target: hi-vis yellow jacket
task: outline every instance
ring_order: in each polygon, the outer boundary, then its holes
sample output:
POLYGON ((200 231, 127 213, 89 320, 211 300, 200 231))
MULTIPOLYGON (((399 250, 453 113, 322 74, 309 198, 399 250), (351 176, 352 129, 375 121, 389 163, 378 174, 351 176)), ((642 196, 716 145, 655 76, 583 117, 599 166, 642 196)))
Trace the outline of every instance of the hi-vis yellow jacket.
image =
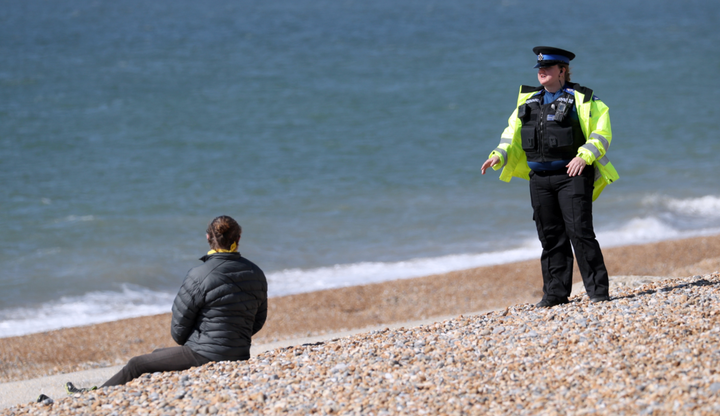
MULTIPOLYGON (((582 158, 588 165, 592 164, 595 169, 595 178, 593 196, 593 200, 597 199, 604 187, 618 179, 619 175, 608 159, 606 155, 612 139, 611 127, 608 107, 600 100, 593 96, 593 91, 575 84, 566 84, 565 90, 575 94, 575 104, 583 133, 586 138, 586 143, 578 149, 577 156, 582 158)), ((516 109, 509 118, 507 127, 502 133, 500 143, 496 149, 491 152, 490 157, 498 156, 501 162, 493 166, 494 170, 502 169, 499 179, 508 183, 513 176, 529 180, 529 169, 525 153, 522 148, 521 135, 522 121, 517 117, 518 108, 527 100, 543 88, 540 87, 521 86, 516 109)))

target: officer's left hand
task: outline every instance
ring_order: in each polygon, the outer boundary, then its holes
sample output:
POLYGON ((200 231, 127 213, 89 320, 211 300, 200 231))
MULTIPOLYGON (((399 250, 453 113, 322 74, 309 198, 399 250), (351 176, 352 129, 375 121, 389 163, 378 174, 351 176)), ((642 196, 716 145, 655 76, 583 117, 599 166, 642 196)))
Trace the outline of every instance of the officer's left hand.
POLYGON ((567 172, 568 176, 572 177, 580 175, 583 171, 586 165, 585 160, 579 157, 574 157, 566 167, 568 168, 567 172))

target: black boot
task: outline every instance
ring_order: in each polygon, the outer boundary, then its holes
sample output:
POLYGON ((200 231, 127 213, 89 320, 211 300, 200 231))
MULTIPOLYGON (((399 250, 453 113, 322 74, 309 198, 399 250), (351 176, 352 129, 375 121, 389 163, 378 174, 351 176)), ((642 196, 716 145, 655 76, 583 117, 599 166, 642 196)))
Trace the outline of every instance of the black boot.
POLYGON ((548 308, 553 307, 559 305, 568 303, 568 299, 562 299, 550 300, 543 298, 540 302, 535 305, 536 307, 541 308, 548 308))

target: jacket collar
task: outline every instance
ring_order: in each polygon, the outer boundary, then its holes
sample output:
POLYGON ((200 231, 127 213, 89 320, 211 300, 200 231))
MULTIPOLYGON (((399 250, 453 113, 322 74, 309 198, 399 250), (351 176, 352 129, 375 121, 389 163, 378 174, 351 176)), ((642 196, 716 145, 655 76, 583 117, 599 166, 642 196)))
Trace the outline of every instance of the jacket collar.
POLYGON ((209 255, 205 255, 199 259, 204 262, 212 258, 227 259, 231 259, 240 258, 241 254, 238 252, 233 252, 229 253, 216 253, 209 255))

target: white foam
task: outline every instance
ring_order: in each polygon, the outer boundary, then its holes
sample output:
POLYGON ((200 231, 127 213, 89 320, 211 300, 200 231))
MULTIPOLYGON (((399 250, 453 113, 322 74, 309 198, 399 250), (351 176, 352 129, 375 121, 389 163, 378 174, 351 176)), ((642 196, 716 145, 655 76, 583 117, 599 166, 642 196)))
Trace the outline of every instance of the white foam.
POLYGON ((597 232, 597 238, 603 247, 607 247, 638 244, 673 239, 682 238, 683 233, 669 225, 657 217, 646 217, 631 220, 617 229, 597 232))
MULTIPOLYGON (((269 287, 272 296, 277 296, 386 281, 432 275, 453 271, 525 260, 539 258, 541 250, 540 243, 536 240, 523 242, 521 247, 496 252, 473 254, 461 254, 430 258, 420 258, 397 262, 367 262, 310 269, 289 269, 268 274, 269 287)), ((720 228, 693 230, 679 230, 657 217, 647 217, 632 220, 616 229, 598 232, 597 237, 602 247, 608 247, 639 244, 698 236, 720 234, 720 228)))
MULTIPOLYGON (((400 279, 423 276, 487 265, 507 263, 538 257, 540 244, 529 240, 523 247, 491 253, 451 255, 434 258, 423 258, 397 262, 366 262, 318 268, 306 270, 290 269, 267 274, 270 297, 400 279)), ((164 293, 142 288, 124 286, 122 291, 91 292, 79 297, 64 297, 56 301, 44 304, 37 308, 22 308, 0 311, 0 338, 15 336, 69 327, 99 323, 134 317, 170 312, 175 293, 164 293)))
POLYGON ((169 312, 175 295, 141 288, 125 286, 120 291, 106 291, 92 292, 76 297, 63 297, 58 300, 44 304, 37 308, 19 308, 0 311, 0 338, 15 336, 57 329, 112 321, 128 318, 169 312))
POLYGON ((267 278, 272 296, 278 296, 342 287, 424 276, 477 267, 514 262, 538 257, 540 252, 540 243, 535 241, 525 241, 521 247, 496 252, 475 254, 460 254, 429 258, 419 258, 396 262, 366 262, 333 266, 307 270, 297 269, 289 269, 268 274, 267 278))
POLYGON ((632 219, 614 229, 598 233, 598 240, 605 246, 614 246, 636 244, 699 236, 720 234, 720 197, 709 195, 695 198, 679 199, 654 193, 641 199, 641 204, 650 213, 645 216, 632 219))
MULTIPOLYGON (((539 258, 541 250, 539 242, 535 239, 518 242, 517 246, 492 252, 448 255, 428 258, 418 258, 395 262, 363 262, 308 269, 289 269, 268 273, 269 293, 271 297, 437 274, 477 267, 494 265, 539 258)), ((125 286, 121 291, 92 292, 78 297, 68 297, 33 308, 22 308, 0 311, 0 338, 69 327, 98 323, 133 317, 169 312, 176 292, 164 293, 136 287, 125 286)), ((642 204, 654 208, 649 215, 635 218, 611 228, 596 227, 598 239, 602 247, 620 246, 699 236, 720 234, 720 226, 715 226, 720 215, 720 198, 714 196, 686 199, 678 199, 655 195, 643 199, 642 204), (678 218, 690 215, 701 218, 704 228, 682 229, 678 218)))
POLYGON ((658 196, 646 198, 646 202, 652 203, 653 201, 661 203, 671 211, 679 215, 690 215, 698 217, 703 217, 716 219, 720 217, 720 197, 710 195, 699 197, 700 198, 678 199, 658 196))

